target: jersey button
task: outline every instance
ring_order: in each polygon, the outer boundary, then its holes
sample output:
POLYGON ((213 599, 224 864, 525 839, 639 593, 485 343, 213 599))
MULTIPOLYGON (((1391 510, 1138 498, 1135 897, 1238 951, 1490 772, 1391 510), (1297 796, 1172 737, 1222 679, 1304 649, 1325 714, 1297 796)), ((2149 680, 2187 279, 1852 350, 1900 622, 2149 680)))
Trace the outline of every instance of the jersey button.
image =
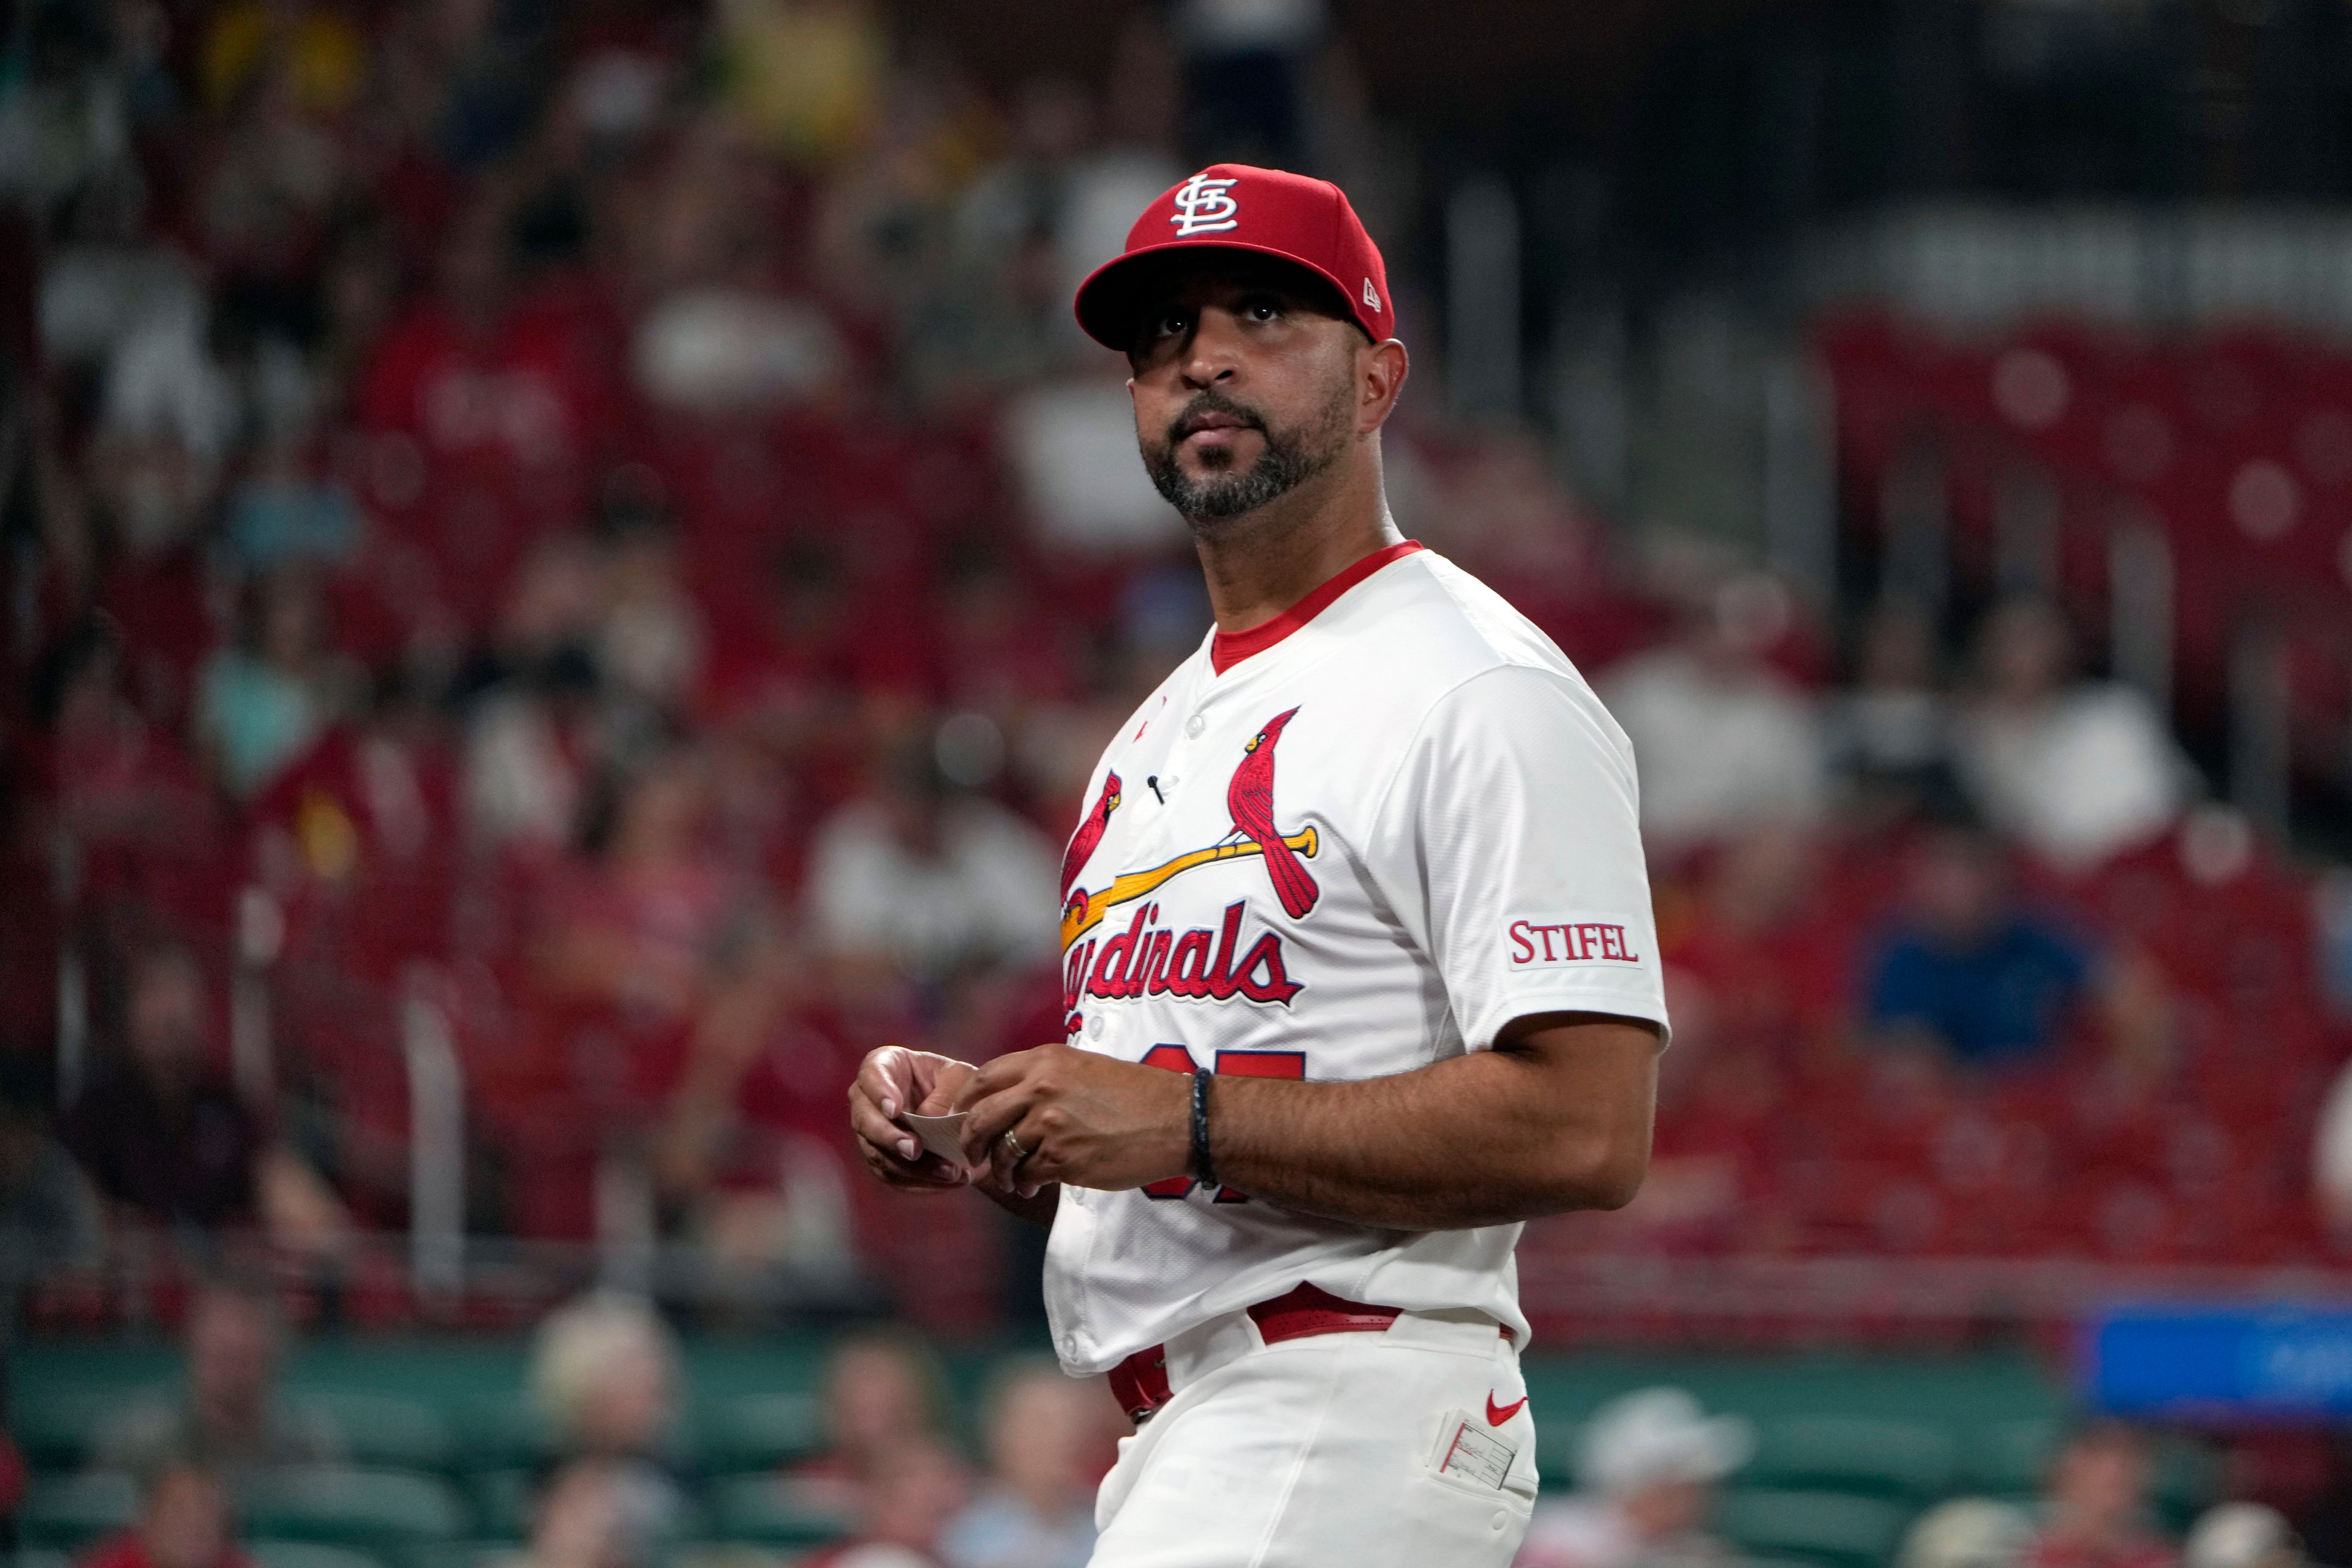
POLYGON ((1205 721, 1201 715, 1196 713, 1188 720, 1184 728, 1186 735, 1191 738, 1198 738, 1205 730, 1205 721))

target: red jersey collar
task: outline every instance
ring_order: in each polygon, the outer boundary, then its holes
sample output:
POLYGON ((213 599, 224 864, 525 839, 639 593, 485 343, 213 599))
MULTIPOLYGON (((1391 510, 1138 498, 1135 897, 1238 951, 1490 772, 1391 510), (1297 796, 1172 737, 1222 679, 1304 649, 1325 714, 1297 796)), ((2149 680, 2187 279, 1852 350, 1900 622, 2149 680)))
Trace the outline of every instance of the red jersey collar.
POLYGON ((1215 632, 1209 655, 1214 673, 1221 675, 1233 665, 1272 647, 1310 622, 1346 592, 1390 563, 1424 548, 1416 541, 1403 540, 1372 552, 1342 570, 1279 615, 1256 626, 1237 633, 1215 632))

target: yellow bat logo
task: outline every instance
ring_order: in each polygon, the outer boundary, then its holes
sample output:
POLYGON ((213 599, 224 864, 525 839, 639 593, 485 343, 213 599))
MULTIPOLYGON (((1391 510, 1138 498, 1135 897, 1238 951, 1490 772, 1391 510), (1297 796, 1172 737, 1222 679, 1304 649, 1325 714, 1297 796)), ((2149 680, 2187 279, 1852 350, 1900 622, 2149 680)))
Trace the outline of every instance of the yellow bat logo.
MULTIPOLYGON (((1262 856, 1264 851, 1256 842, 1244 838, 1180 855, 1158 867, 1118 874, 1108 887, 1095 894, 1076 889, 1066 905, 1060 928, 1064 951, 1102 921, 1112 907, 1147 896, 1181 873, 1202 865, 1243 857, 1262 856)), ((1316 828, 1310 825, 1281 840, 1302 856, 1311 858, 1317 854, 1319 841, 1316 828)))

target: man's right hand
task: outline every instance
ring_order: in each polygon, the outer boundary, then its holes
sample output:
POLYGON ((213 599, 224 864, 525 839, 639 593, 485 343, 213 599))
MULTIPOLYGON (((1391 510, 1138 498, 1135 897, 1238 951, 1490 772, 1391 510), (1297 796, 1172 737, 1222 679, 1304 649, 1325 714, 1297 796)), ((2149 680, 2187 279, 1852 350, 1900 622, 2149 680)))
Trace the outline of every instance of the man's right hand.
POLYGON ((884 1047, 868 1053, 849 1091, 850 1121, 862 1159, 872 1173, 886 1184, 907 1192, 949 1191, 970 1184, 966 1168, 925 1151, 914 1132, 898 1121, 902 1114, 947 1114, 976 1068, 956 1058, 899 1047, 884 1047))

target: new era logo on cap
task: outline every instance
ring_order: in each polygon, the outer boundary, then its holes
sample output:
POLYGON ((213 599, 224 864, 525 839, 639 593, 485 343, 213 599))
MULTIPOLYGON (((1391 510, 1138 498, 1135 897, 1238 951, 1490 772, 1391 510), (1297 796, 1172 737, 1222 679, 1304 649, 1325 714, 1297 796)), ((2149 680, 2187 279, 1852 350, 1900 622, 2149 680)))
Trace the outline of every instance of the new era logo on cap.
POLYGON ((1332 308, 1344 313, 1376 342, 1393 334, 1385 314, 1385 263, 1343 192, 1331 183, 1286 172, 1237 164, 1217 164, 1200 171, 1165 192, 1136 220, 1121 255, 1096 270, 1080 287, 1074 305, 1080 323, 1096 340, 1122 352, 1131 345, 1136 311, 1150 301, 1138 300, 1138 285, 1148 271, 1136 266, 1140 258, 1188 247, 1212 247, 1275 257, 1300 266, 1329 285, 1332 308))

